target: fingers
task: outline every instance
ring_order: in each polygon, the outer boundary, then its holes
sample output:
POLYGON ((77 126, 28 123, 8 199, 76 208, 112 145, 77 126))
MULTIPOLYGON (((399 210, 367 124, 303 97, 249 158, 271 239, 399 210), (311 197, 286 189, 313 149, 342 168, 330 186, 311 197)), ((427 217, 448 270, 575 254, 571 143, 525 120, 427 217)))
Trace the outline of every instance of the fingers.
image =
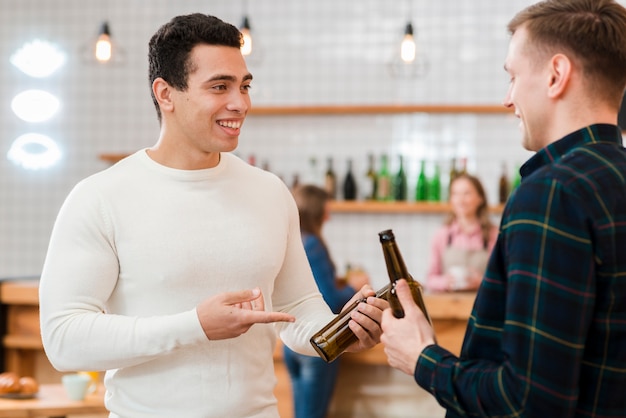
POLYGON ((243 309, 256 310, 265 310, 264 301, 261 290, 257 286, 257 288, 243 290, 224 293, 221 298, 224 304, 243 309))
POLYGON ((251 311, 247 313, 247 322, 251 324, 256 323, 263 323, 286 322, 295 322, 295 317, 289 314, 280 312, 251 311))
POLYGON ((409 286, 406 280, 402 279, 396 283, 396 292, 401 305, 404 311, 411 310, 418 307, 413 299, 411 291, 409 286))

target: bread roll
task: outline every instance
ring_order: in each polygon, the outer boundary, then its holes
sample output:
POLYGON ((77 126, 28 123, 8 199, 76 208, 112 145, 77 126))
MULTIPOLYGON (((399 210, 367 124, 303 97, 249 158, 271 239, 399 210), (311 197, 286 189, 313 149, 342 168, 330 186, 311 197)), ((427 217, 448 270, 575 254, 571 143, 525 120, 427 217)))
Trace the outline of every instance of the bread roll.
POLYGON ((39 386, 36 380, 32 377, 28 376, 24 376, 19 379, 19 384, 20 382, 21 388, 20 393, 22 394, 31 395, 37 393, 39 389, 39 386))
POLYGON ((0 394, 13 393, 19 393, 21 389, 20 378, 16 373, 10 372, 0 373, 0 394))

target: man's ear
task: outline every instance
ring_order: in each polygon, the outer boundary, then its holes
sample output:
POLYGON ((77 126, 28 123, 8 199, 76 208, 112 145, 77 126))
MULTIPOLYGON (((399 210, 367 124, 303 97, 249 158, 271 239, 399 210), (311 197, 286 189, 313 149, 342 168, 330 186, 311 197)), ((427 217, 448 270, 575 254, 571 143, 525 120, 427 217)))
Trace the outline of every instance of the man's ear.
POLYGON ((159 77, 154 80, 152 84, 152 90, 155 97, 159 105, 162 112, 171 112, 174 107, 171 95, 172 89, 170 85, 163 79, 159 77))
POLYGON ((571 81, 572 71, 572 62, 565 54, 555 54, 550 61, 550 77, 548 89, 548 95, 552 98, 556 98, 564 94, 571 81))

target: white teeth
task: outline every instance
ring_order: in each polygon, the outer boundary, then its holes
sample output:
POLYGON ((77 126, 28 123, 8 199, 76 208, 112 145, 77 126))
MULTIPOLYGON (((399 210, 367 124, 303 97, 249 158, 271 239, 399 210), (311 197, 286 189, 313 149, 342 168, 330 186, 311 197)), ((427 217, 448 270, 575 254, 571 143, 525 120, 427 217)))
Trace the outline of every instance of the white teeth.
POLYGON ((218 124, 225 127, 237 129, 241 127, 241 122, 235 121, 218 121, 218 124))

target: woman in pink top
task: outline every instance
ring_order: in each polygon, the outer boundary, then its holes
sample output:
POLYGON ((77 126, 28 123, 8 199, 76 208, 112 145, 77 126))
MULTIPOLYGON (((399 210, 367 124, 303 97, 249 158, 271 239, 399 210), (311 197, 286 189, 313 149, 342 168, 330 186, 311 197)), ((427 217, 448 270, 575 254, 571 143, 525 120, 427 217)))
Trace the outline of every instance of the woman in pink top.
POLYGON ((498 232, 497 228, 490 220, 485 192, 480 180, 476 177, 463 173, 452 180, 450 187, 450 198, 451 212, 445 223, 433 238, 430 261, 426 285, 427 289, 433 291, 476 290, 480 284, 491 252, 494 247, 498 232))

